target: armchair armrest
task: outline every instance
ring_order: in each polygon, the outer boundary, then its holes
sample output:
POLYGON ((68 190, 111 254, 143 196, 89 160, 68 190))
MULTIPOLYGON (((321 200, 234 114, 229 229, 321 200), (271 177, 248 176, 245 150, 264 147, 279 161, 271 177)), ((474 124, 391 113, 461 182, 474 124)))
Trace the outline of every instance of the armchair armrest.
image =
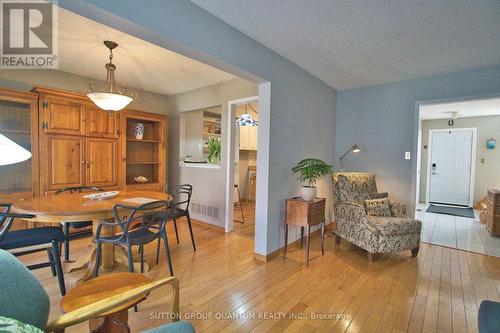
POLYGON ((149 292, 162 286, 169 284, 173 287, 172 303, 171 312, 175 314, 173 321, 179 321, 180 317, 179 310, 179 284, 177 278, 173 277, 168 277, 124 292, 118 295, 112 296, 63 315, 57 319, 50 322, 47 324, 46 332, 63 332, 66 327, 72 326, 96 317, 112 310, 117 307, 140 297, 146 297, 149 292))

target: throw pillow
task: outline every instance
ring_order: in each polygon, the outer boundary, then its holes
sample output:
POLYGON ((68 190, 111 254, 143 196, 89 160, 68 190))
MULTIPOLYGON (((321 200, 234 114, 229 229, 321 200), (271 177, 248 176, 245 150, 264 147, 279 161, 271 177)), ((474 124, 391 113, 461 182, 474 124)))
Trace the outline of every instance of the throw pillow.
POLYGON ((388 198, 388 192, 383 192, 381 193, 373 193, 369 195, 369 199, 379 199, 388 198))
POLYGON ((381 198, 383 199, 369 199, 365 200, 365 202, 366 212, 368 216, 387 217, 391 217, 390 207, 389 206, 390 204, 389 199, 385 198, 381 198))
POLYGON ((392 217, 402 218, 407 217, 407 215, 406 206, 403 204, 399 202, 390 202, 390 212, 392 217))

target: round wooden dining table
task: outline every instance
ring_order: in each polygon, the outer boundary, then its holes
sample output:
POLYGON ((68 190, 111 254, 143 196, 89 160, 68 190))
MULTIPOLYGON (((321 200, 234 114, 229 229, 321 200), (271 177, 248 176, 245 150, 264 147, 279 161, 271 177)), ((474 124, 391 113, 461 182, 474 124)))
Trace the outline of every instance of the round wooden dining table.
MULTIPOLYGON (((117 203, 133 208, 152 201, 163 200, 169 201, 173 198, 168 194, 162 192, 146 191, 120 191, 118 195, 109 199, 95 200, 83 198, 90 193, 68 193, 30 198, 15 202, 11 208, 12 212, 33 215, 34 219, 29 219, 29 222, 55 224, 83 221, 92 221, 94 233, 100 221, 113 219, 113 208, 117 203)), ((128 267, 127 254, 121 246, 117 252, 112 244, 103 244, 101 261, 104 271, 114 270, 118 265, 124 265, 128 267)), ((64 268, 67 273, 80 268, 88 268, 81 280, 91 279, 95 263, 95 242, 91 243, 88 253, 74 262, 64 262, 64 268)), ((109 237, 120 231, 118 224, 114 227, 103 225, 101 232, 101 236, 109 237)), ((124 209, 121 213, 123 217, 127 217, 131 209, 124 209)), ((149 269, 150 265, 146 262, 145 269, 149 269)))

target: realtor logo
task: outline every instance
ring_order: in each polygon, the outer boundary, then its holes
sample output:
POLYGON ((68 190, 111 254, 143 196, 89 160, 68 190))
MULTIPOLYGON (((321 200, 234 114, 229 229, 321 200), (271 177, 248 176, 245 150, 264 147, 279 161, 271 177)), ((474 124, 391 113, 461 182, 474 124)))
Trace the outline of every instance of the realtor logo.
POLYGON ((0 69, 56 69, 58 64, 57 49, 57 5, 54 1, 44 0, 0 0, 1 38, 0 69))

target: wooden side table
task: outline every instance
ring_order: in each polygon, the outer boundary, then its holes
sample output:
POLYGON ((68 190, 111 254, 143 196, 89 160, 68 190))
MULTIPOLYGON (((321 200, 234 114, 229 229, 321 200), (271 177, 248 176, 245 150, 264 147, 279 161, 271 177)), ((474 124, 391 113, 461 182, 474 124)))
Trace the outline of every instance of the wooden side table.
POLYGON ((306 241, 306 265, 309 266, 310 231, 311 226, 322 224, 321 225, 321 247, 322 255, 324 255, 324 245, 325 223, 325 206, 326 198, 317 198, 312 201, 305 201, 300 197, 296 197, 286 200, 285 233, 285 239, 284 258, 286 258, 288 239, 288 225, 301 226, 301 248, 302 246, 304 228, 307 228, 306 241))
MULTIPOLYGON (((60 304, 61 310, 65 313, 70 312, 108 297, 120 294, 128 290, 150 283, 151 279, 141 273, 114 273, 97 277, 84 282, 79 283, 76 287, 70 290, 61 300, 60 304)), ((130 329, 128 325, 128 309, 136 305, 145 299, 141 297, 116 308, 109 312, 104 314, 99 318, 89 320, 89 331, 95 333, 130 333, 130 329)))

